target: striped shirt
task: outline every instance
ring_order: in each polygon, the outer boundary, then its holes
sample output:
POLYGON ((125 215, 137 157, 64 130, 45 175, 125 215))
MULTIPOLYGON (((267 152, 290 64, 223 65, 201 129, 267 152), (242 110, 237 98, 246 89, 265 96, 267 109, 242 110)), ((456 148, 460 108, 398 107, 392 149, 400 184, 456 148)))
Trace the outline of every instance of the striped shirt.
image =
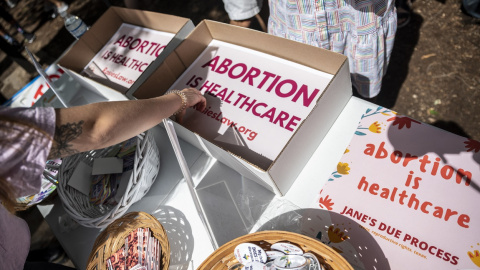
POLYGON ((343 54, 348 57, 352 83, 360 95, 368 98, 378 95, 380 91, 382 78, 386 72, 393 46, 397 25, 396 11, 393 0, 277 0, 269 0, 270 15, 268 25, 269 33, 278 36, 315 46, 343 54))

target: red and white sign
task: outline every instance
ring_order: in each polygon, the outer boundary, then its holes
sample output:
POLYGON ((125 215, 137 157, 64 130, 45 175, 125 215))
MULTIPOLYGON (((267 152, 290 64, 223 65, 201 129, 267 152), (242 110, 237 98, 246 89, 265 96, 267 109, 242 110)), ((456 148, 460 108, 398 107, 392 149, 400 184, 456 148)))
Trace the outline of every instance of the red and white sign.
POLYGON ((318 215, 312 218, 309 228, 303 228, 337 250, 353 265, 361 269, 480 269, 480 213, 478 207, 480 200, 480 142, 459 136, 395 113, 383 107, 379 107, 375 110, 369 109, 363 116, 352 140, 336 169, 319 195, 315 204, 317 208, 328 210, 330 220, 328 227, 323 226, 328 218, 318 215))
MULTIPOLYGON (((20 90, 9 100, 4 104, 5 106, 16 107, 30 107, 34 105, 45 93, 50 87, 41 76, 37 76, 25 86, 20 90)), ((58 80, 64 72, 61 68, 56 65, 51 65, 46 69, 46 73, 52 81, 58 80)))

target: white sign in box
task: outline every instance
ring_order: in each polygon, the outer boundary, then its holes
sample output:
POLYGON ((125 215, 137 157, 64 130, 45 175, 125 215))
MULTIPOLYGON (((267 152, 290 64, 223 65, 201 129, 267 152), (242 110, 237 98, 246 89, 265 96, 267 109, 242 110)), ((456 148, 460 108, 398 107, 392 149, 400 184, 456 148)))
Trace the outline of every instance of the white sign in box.
POLYGON ((207 100, 206 110, 200 111, 190 108, 184 118, 183 126, 222 148, 235 154, 266 170, 277 157, 299 127, 315 106, 332 79, 333 75, 267 54, 232 44, 216 40, 212 40, 208 46, 173 85, 170 89, 182 89, 188 87, 198 88, 205 96, 207 100))
POLYGON ((105 45, 87 65, 83 71, 89 77, 108 80, 125 88, 129 89, 132 85, 145 70, 160 54, 172 39, 175 34, 166 32, 154 30, 125 23, 122 24, 117 31, 105 45))

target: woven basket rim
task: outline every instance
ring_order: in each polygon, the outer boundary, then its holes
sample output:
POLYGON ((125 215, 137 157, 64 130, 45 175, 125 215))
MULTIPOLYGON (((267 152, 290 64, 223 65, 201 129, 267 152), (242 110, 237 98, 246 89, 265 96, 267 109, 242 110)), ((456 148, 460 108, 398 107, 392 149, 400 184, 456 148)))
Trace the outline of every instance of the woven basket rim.
MULTIPOLYGON (((161 261, 162 263, 161 270, 167 270, 170 263, 170 246, 167 233, 164 227, 155 217, 148 213, 140 211, 136 212, 130 212, 117 219, 110 224, 97 236, 87 262, 87 269, 95 269, 99 270, 106 269, 105 265, 106 259, 110 257, 115 252, 119 249, 114 250, 112 244, 117 239, 111 237, 122 237, 132 231, 142 227, 150 229, 151 233, 157 235, 156 237, 160 242, 162 248, 161 253, 161 261), (158 235, 162 237, 162 239, 158 239, 158 235)), ((118 240, 124 242, 124 238, 118 240)))
MULTIPOLYGON (((64 159, 59 169, 58 178, 59 184, 57 188, 59 197, 66 212, 76 221, 80 224, 87 227, 101 228, 105 227, 119 217, 125 214, 130 206, 135 202, 131 197, 127 197, 127 194, 136 197, 143 184, 147 183, 147 192, 155 180, 159 170, 160 164, 160 154, 151 130, 147 131, 131 138, 136 138, 137 147, 136 151, 134 164, 136 165, 140 162, 147 162, 146 159, 151 159, 156 171, 149 171, 145 177, 140 177, 142 179, 135 179, 134 172, 130 177, 129 184, 125 193, 118 204, 109 208, 103 213, 99 214, 101 206, 96 206, 88 202, 83 205, 76 200, 75 196, 81 196, 86 201, 88 196, 79 192, 67 184, 69 179, 64 174, 65 167, 70 166, 69 162, 74 162, 73 170, 77 166, 79 162, 89 158, 93 158, 97 152, 100 152, 99 157, 110 151, 121 143, 106 148, 79 153, 64 159), (85 212, 96 210, 95 216, 89 215, 85 212), (144 145, 140 153, 139 146, 144 145)), ((144 171, 148 171, 145 164, 140 172, 133 170, 142 176, 144 171)))
POLYGON ((304 251, 307 251, 315 254, 319 256, 329 265, 331 269, 337 270, 338 269, 353 270, 353 267, 347 262, 348 261, 330 247, 313 238, 301 234, 285 231, 274 230, 270 231, 261 231, 245 235, 232 240, 226 243, 216 250, 206 259, 202 263, 196 270, 225 269, 229 268, 225 265, 221 265, 232 261, 231 258, 233 257, 234 249, 239 243, 256 242, 289 242, 298 246, 304 251))

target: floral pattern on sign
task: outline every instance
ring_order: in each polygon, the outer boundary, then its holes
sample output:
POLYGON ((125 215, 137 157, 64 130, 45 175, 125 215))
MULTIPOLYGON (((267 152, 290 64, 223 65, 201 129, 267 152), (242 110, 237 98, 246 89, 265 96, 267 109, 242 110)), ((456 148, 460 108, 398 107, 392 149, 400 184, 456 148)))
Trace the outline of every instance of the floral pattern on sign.
POLYGON ((335 171, 331 174, 331 178, 327 181, 332 181, 338 178, 342 177, 342 175, 348 175, 350 171, 350 168, 348 163, 344 163, 340 162, 337 165, 337 170, 335 171))
POLYGON ((404 127, 408 128, 407 129, 411 128, 412 123, 421 124, 421 122, 415 120, 405 116, 401 117, 399 116, 395 116, 393 117, 388 119, 387 121, 393 121, 392 126, 394 126, 398 125, 398 129, 402 129, 404 127))
POLYGON ((480 267, 480 254, 479 250, 474 250, 473 252, 467 251, 468 255, 472 261, 476 266, 480 267))
POLYGON ((466 139, 468 140, 464 142, 465 146, 465 147, 467 150, 467 152, 471 152, 472 151, 476 153, 478 153, 480 150, 480 142, 472 139, 466 139))
POLYGON ((327 195, 324 199, 322 196, 319 200, 319 204, 320 208, 324 208, 328 210, 333 210, 332 206, 334 205, 334 204, 329 196, 327 195))
MULTIPOLYGON (((362 136, 363 136, 367 135, 364 130, 368 130, 373 133, 381 133, 381 128, 380 123, 377 122, 379 121, 375 121, 367 128, 368 127, 363 127, 360 125, 358 126, 356 132, 355 130, 355 135, 362 136)), ((387 116, 395 115, 397 113, 395 112, 380 106, 375 110, 371 109, 367 109, 367 111, 362 115, 361 119, 368 117, 373 115, 380 114, 387 116)))
POLYGON ((337 226, 337 228, 332 225, 328 228, 328 234, 329 240, 328 244, 333 243, 340 243, 346 240, 347 239, 349 239, 349 236, 345 235, 344 231, 340 230, 337 226))

